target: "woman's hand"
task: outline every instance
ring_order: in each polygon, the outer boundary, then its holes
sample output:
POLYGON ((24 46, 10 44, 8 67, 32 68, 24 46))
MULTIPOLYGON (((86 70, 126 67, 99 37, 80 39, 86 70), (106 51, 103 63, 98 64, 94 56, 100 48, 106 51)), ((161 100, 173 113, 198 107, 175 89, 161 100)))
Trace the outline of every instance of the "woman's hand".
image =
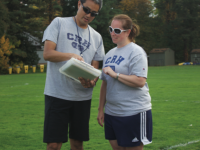
POLYGON ((103 111, 99 111, 98 113, 97 120, 99 124, 99 125, 103 127, 104 121, 104 112, 103 111))
POLYGON ((103 72, 108 75, 114 78, 116 78, 117 74, 118 73, 116 73, 109 67, 105 67, 104 69, 103 67, 103 72))
MULTIPOLYGON (((120 74, 120 76, 118 76, 118 82, 119 81, 125 84, 126 85, 133 87, 138 87, 142 88, 145 84, 146 82, 146 78, 144 77, 142 77, 134 75, 130 75, 120 74)), ((114 78, 116 78, 117 77, 117 73, 116 73, 109 67, 105 67, 104 69, 103 67, 103 72, 108 75, 114 78)))

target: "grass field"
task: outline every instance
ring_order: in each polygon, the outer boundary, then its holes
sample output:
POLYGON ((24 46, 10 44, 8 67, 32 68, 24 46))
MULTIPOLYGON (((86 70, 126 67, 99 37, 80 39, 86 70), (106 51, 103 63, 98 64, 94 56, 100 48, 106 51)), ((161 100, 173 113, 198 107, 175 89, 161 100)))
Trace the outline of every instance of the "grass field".
MULTIPOLYGON (((145 150, 166 150, 170 149, 177 150, 200 150, 200 66, 168 66, 166 67, 149 67, 148 77, 147 81, 150 89, 150 94, 152 98, 153 128, 153 143, 144 147, 145 150)), ((43 134, 44 106, 44 97, 43 93, 46 75, 45 73, 31 73, 29 74, 22 74, 0 75, 0 150, 44 150, 47 146, 42 142, 43 134)), ((103 128, 98 125, 97 120, 99 93, 101 81, 100 80, 94 90, 91 110, 90 127, 90 141, 84 143, 85 150, 112 150, 107 140, 104 139, 104 133, 103 128)), ((63 150, 69 150, 69 143, 64 143, 62 149, 63 150)))

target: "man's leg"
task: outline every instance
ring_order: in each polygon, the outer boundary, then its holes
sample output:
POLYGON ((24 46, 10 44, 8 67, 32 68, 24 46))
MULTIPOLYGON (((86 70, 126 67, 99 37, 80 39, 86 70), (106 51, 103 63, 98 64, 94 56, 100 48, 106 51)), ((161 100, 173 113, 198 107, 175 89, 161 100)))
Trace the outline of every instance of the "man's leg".
POLYGON ((62 145, 62 143, 47 143, 47 150, 60 150, 62 145))
POLYGON ((63 143, 68 141, 68 126, 69 114, 68 112, 72 104, 71 105, 71 101, 64 100, 57 98, 45 95, 45 112, 44 131, 44 137, 43 142, 46 143, 47 143, 47 150, 60 150, 63 143))
POLYGON ((89 139, 89 124, 90 112, 91 100, 87 100, 83 101, 75 101, 73 102, 74 104, 72 108, 70 110, 70 116, 69 131, 69 135, 71 147, 72 150, 83 150, 83 141, 88 141, 89 139))
POLYGON ((70 139, 71 150, 83 150, 83 141, 79 141, 74 139, 70 139))

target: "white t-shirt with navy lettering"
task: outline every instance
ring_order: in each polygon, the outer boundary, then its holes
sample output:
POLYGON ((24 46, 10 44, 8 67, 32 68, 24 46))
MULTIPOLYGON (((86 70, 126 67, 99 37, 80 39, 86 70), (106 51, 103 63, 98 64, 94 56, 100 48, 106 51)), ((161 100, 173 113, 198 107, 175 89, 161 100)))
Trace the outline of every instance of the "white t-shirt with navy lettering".
MULTIPOLYGON (((56 17, 46 29, 43 36, 43 41, 48 40, 53 41, 56 45, 56 51, 64 53, 74 53, 78 55, 83 51, 83 58, 85 62, 91 64, 92 60, 101 61, 105 55, 103 43, 101 35, 88 25, 88 29, 83 29, 79 27, 75 23, 72 17, 64 17, 66 18, 56 17), (89 38, 89 31, 90 33, 90 41, 89 38), (78 33, 77 30, 77 26, 78 28, 78 33), (88 49, 85 48, 88 47, 88 49)), ((44 94, 66 100, 77 101, 81 101, 91 99, 92 95, 93 88, 85 88, 79 83, 67 77, 59 72, 59 68, 68 61, 57 62, 53 62, 47 61, 47 71, 45 87, 44 94)))
MULTIPOLYGON (((116 79, 109 76, 102 72, 100 79, 107 81, 105 112, 107 114, 115 116, 129 116, 134 115, 141 112, 146 111, 151 109, 151 98, 149 92, 148 84, 146 82, 144 86, 145 87, 139 88, 141 87, 131 87, 127 85, 124 84, 116 79)), ((109 66, 117 73, 119 73, 127 75, 134 75, 147 78, 148 66, 147 60, 147 56, 145 52, 141 47, 136 44, 131 42, 127 45, 121 48, 116 47, 112 49, 108 52, 104 58, 103 64, 103 68, 109 66)))

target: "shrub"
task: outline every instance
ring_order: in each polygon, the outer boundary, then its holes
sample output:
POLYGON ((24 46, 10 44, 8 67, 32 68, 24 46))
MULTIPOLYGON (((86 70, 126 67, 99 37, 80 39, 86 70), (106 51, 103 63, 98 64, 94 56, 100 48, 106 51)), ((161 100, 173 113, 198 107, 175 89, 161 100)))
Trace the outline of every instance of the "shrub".
POLYGON ((10 56, 12 52, 11 49, 15 47, 14 46, 10 44, 8 37, 6 40, 5 35, 3 35, 0 40, 0 73, 6 73, 8 69, 9 65, 9 54, 10 56))

